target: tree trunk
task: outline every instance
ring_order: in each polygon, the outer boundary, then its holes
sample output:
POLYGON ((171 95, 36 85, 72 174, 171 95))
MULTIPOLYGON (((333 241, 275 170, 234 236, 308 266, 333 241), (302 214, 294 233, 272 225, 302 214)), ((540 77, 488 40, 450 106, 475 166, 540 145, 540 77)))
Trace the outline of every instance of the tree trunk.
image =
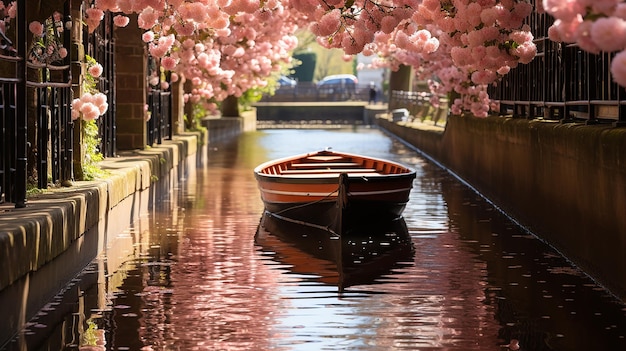
POLYGON ((403 91, 412 91, 412 79, 413 81, 412 67, 405 65, 401 65, 397 71, 393 71, 390 73, 389 86, 389 90, 390 92, 394 90, 403 91))
POLYGON ((400 105, 393 93, 395 91, 410 91, 412 88, 412 81, 413 75, 411 66, 401 65, 397 71, 391 71, 389 80, 388 103, 388 109, 393 110, 397 108, 404 107, 400 105))
MULTIPOLYGON (((185 124, 185 130, 194 130, 195 118, 193 111, 194 110, 192 101, 187 101, 184 105, 184 114, 186 115, 185 124)), ((186 79, 183 85, 184 92, 191 92, 193 87, 192 81, 187 79, 186 79)))
POLYGON ((232 95, 229 95, 221 104, 221 112, 222 116, 227 117, 240 117, 239 109, 239 105, 238 98, 232 95))
POLYGON ((172 130, 175 135, 180 135, 185 129, 184 118, 186 104, 184 102, 184 88, 186 83, 186 79, 182 76, 179 81, 170 84, 172 100, 172 114, 173 112, 172 121, 172 130))

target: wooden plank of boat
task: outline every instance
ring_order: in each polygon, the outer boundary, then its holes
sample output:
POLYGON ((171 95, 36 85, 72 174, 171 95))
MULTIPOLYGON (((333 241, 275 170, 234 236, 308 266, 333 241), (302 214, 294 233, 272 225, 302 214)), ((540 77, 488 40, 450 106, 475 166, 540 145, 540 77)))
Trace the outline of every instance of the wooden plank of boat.
POLYGON ((309 221, 317 226, 328 227, 341 232, 338 223, 342 223, 346 214, 356 218, 360 215, 371 215, 389 217, 400 216, 408 200, 415 174, 410 168, 394 162, 360 155, 324 150, 317 152, 293 156, 267 162, 256 167, 254 171, 266 210, 270 212, 295 221, 309 221))

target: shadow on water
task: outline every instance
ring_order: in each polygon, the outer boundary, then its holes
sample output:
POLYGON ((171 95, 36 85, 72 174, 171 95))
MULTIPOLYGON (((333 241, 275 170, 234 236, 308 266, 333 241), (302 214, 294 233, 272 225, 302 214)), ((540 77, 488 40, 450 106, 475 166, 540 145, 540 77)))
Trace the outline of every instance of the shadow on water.
POLYGON ((457 236, 462 247, 474 256, 474 260, 481 263, 484 274, 483 304, 493 310, 493 317, 501 325, 497 336, 502 340, 518 340, 525 350, 623 350, 626 345, 626 331, 618 326, 625 323, 624 306, 595 282, 544 242, 513 223, 507 216, 496 209, 483 198, 450 176, 441 179, 441 192, 447 206, 450 234, 457 236))
POLYGON ((405 221, 401 217, 388 221, 365 222, 350 227, 342 237, 338 237, 328 231, 295 223, 282 221, 265 211, 255 236, 255 243, 262 248, 264 255, 268 255, 287 266, 292 273, 312 276, 314 280, 328 285, 337 286, 340 293, 350 286, 382 283, 387 275, 395 274, 394 269, 412 265, 414 253, 412 244, 405 221))

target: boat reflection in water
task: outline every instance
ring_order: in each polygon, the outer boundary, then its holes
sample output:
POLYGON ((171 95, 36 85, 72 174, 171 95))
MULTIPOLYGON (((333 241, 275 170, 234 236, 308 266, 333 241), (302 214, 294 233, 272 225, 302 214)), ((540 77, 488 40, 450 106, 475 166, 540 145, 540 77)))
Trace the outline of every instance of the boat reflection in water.
POLYGON ((311 275, 317 277, 317 281, 329 285, 337 286, 339 292, 350 286, 383 283, 386 275, 395 274, 394 269, 413 265, 414 249, 403 217, 385 221, 352 223, 341 237, 321 228, 282 220, 266 211, 262 217, 255 236, 255 243, 278 262, 289 266, 292 273, 311 275))

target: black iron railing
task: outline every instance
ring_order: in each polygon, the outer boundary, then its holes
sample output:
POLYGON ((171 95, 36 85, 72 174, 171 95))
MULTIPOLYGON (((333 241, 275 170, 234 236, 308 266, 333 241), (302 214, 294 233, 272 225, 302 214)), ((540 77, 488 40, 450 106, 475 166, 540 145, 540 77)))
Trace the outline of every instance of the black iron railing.
MULTIPOLYGON (((1 89, 0 114, 2 118, 0 125, 0 202, 13 202, 17 208, 26 206, 27 166, 27 128, 26 97, 27 93, 26 80, 26 38, 27 28, 25 11, 17 11, 15 26, 16 39, 14 44, 7 36, 2 37, 5 48, 0 56, 0 62, 6 75, 0 78, 1 89)), ((18 9, 25 9, 26 0, 17 0, 18 9)))
POLYGON ((88 39, 85 44, 87 48, 87 53, 103 66, 103 73, 99 78, 97 86, 98 90, 107 96, 108 106, 107 112, 97 120, 100 141, 99 150, 104 157, 114 157, 117 151, 116 146, 116 103, 116 93, 115 70, 115 47, 113 31, 114 27, 113 20, 113 16, 110 12, 106 12, 103 20, 93 33, 89 34, 85 33, 84 37, 88 39))
MULTIPOLYGON (((70 106, 72 97, 71 88, 71 76, 69 68, 69 56, 62 60, 59 66, 41 61, 28 61, 27 41, 26 0, 21 0, 17 2, 18 9, 15 24, 15 43, 5 36, 3 40, 3 52, 0 56, 0 63, 4 77, 0 77, 0 114, 2 118, 0 122, 0 202, 14 203, 16 207, 25 207, 28 179, 36 180, 33 186, 45 188, 51 183, 61 183, 72 179, 73 149, 73 125, 70 106)), ((55 38, 62 41, 63 47, 69 48, 70 35, 68 30, 61 34, 54 29, 55 38)), ((70 1, 66 1, 64 11, 66 15, 70 13, 70 1)))
POLYGON ((170 140, 172 137, 172 130, 171 126, 172 122, 171 97, 171 92, 158 89, 150 89, 148 97, 148 102, 151 118, 147 121, 148 145, 161 144, 163 140, 170 140))
MULTIPOLYGON (((17 134, 18 126, 16 105, 18 90, 20 90, 20 94, 24 94, 23 100, 25 96, 25 90, 20 87, 20 80, 16 78, 0 78, 0 203, 5 202, 17 202, 25 200, 26 186, 25 182, 20 185, 24 186, 16 189, 17 183, 16 179, 17 173, 17 134)), ((0 56, 3 63, 10 62, 12 58, 0 56)))
POLYGON ((165 85, 169 86, 169 79, 168 75, 162 73, 157 61, 153 58, 149 56, 147 77, 148 83, 148 110, 151 118, 147 121, 147 145, 161 144, 163 140, 172 139, 172 97, 169 87, 165 87, 161 84, 166 81, 165 85))
MULTIPOLYGON (((616 126, 626 126, 626 90, 611 79, 610 64, 615 54, 609 53, 592 54, 582 50, 577 46, 554 42, 548 39, 547 33, 554 20, 550 15, 534 13, 526 20, 536 38, 537 56, 530 64, 521 64, 506 75, 501 81, 489 87, 488 91, 491 98, 500 104, 499 115, 533 119, 537 118, 555 120, 566 122, 584 122, 588 124, 603 123, 612 123, 616 126)), ((423 99, 417 92, 392 92, 389 103, 389 109, 404 108, 418 110, 423 108, 423 99)))
POLYGON ((547 30, 554 20, 550 15, 533 13, 527 21, 534 35, 538 51, 537 57, 530 64, 520 65, 505 76, 503 80, 489 89, 491 98, 500 102, 500 114, 526 118, 539 118, 560 120, 564 122, 579 121, 591 124, 606 122, 617 126, 626 125, 626 90, 611 80, 610 65, 614 54, 608 53, 592 54, 584 51, 576 46, 553 42, 547 38, 547 30))
POLYGON ((34 95, 37 119, 36 124, 37 133, 35 146, 32 150, 37 167, 36 179, 38 188, 47 188, 49 183, 57 184, 72 180, 73 140, 73 131, 74 125, 71 115, 71 102, 72 98, 71 85, 71 78, 69 74, 69 65, 64 66, 37 65, 28 63, 28 68, 40 72, 44 78, 42 82, 27 81, 27 86, 35 91, 34 95), (57 81, 51 80, 53 76, 57 76, 61 79, 57 81))

